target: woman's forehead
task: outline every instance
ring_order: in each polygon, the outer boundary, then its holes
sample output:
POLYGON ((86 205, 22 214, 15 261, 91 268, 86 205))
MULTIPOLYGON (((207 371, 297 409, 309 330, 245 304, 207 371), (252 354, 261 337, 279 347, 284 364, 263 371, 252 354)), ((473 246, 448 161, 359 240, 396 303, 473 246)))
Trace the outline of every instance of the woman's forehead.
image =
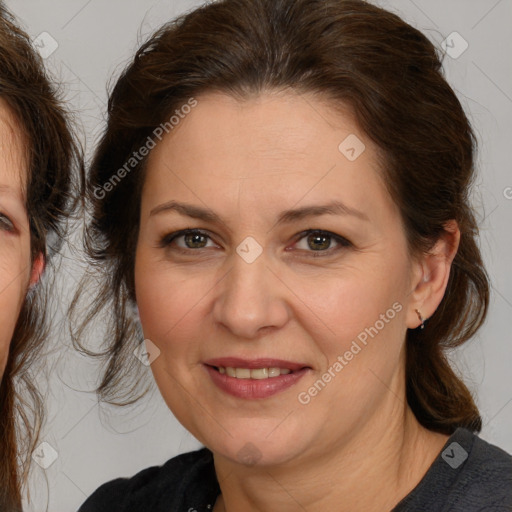
POLYGON ((306 171, 308 167, 317 168, 319 173, 326 171, 338 161, 351 163, 353 168, 357 167, 356 159, 364 152, 363 161, 373 164, 375 148, 358 126, 352 116, 336 110, 314 98, 292 93, 284 95, 265 94, 242 102, 225 95, 213 94, 197 98, 197 106, 180 120, 179 124, 152 150, 148 163, 151 170, 153 161, 165 159, 169 166, 198 165, 206 172, 205 164, 232 175, 239 174, 243 176, 246 168, 250 170, 252 178, 260 171, 266 175, 283 170, 287 172, 295 168, 297 172, 306 171))
POLYGON ((323 204, 332 200, 340 200, 355 209, 373 211, 386 209, 390 215, 395 209, 380 175, 380 154, 365 134, 361 132, 352 115, 314 98, 291 93, 284 95, 266 95, 249 99, 244 103, 224 95, 214 94, 197 98, 197 107, 181 120, 177 130, 170 133, 152 150, 148 163, 143 195, 144 210, 148 212, 170 200, 183 199, 196 204, 203 202, 224 209, 235 202, 248 211, 259 206, 268 213, 282 210, 287 204, 323 204))
POLYGON ((0 192, 6 194, 6 193, 13 194, 21 198, 25 195, 26 177, 26 152, 24 146, 24 137, 18 120, 5 99, 0 98, 0 192))

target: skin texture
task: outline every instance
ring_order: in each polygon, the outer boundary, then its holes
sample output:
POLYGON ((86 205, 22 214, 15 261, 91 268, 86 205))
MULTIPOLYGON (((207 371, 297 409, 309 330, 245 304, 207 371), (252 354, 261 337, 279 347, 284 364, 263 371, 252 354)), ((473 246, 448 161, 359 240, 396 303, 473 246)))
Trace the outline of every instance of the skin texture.
POLYGON ((241 102, 223 94, 209 93, 197 98, 197 107, 151 151, 141 201, 141 217, 135 268, 137 302, 144 333, 162 352, 151 367, 165 402, 184 426, 214 452, 216 469, 222 492, 214 510, 283 511, 309 510, 380 511, 390 509, 418 483, 449 437, 421 428, 405 402, 405 330, 419 326, 418 308, 425 319, 432 315, 442 299, 460 235, 454 222, 429 256, 410 258, 400 216, 381 179, 378 150, 358 127, 349 111, 340 111, 318 97, 283 91, 263 94, 241 102), (299 362, 312 369, 294 386, 268 399, 247 400, 227 395, 214 386, 203 364, 209 358, 229 356, 251 359, 267 357, 299 362), (298 394, 308 390, 350 347, 353 340, 398 302, 402 308, 306 406, 298 402, 298 394), (326 204, 335 199, 365 214, 367 221, 351 215, 323 215, 277 225, 278 214, 283 210, 326 204), (168 211, 151 214, 154 209, 172 199, 212 210, 225 220, 221 223, 199 220, 168 211), (352 162, 337 147, 349 134, 355 134, 367 148, 352 162), (250 265, 235 250, 248 235, 254 238, 264 251, 250 265), (163 248, 161 242, 170 233, 189 228, 199 229, 210 236, 195 242, 182 236, 163 248), (346 238, 352 244, 347 247, 328 237, 323 245, 302 232, 309 230, 325 230, 346 238), (251 464, 241 456, 249 451, 254 455, 251 464))
POLYGON ((5 101, 0 99, 0 326, 0 377, 4 373, 9 351, 9 347, 18 316, 29 287, 37 282, 43 269, 43 259, 40 254, 31 266, 29 221, 25 205, 25 196, 26 166, 22 140, 17 122, 5 101))

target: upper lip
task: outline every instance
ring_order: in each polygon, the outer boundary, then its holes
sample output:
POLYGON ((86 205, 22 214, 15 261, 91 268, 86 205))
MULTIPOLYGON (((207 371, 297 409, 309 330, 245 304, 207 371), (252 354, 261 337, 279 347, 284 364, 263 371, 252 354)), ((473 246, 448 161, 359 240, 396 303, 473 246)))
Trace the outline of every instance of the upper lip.
POLYGON ((246 368, 250 369, 269 368, 275 368, 288 369, 292 371, 300 370, 309 366, 301 363, 300 363, 277 359, 270 358, 246 359, 235 357, 223 357, 221 358, 216 358, 203 361, 207 365, 218 367, 246 368))

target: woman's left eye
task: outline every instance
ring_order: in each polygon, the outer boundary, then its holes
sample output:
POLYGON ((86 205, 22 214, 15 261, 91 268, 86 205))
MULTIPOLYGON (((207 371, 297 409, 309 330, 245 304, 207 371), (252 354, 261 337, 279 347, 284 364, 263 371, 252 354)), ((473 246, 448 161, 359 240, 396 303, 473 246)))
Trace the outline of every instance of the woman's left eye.
POLYGON ((320 230, 308 230, 300 234, 298 241, 305 241, 307 247, 314 249, 306 252, 313 252, 312 256, 315 257, 324 256, 325 254, 330 255, 334 252, 341 250, 343 248, 347 248, 353 245, 346 238, 328 231, 320 230), (332 239, 340 246, 336 249, 331 249, 332 239))
MULTIPOLYGON (((323 256, 326 252, 329 255, 338 250, 352 246, 352 244, 345 238, 328 231, 311 229, 300 233, 296 238, 295 245, 304 240, 306 244, 307 249, 300 249, 308 252, 312 252, 313 257, 323 256), (332 239, 340 246, 338 249, 331 250, 332 239)), ((178 250, 182 252, 189 252, 195 249, 202 249, 206 248, 207 241, 212 239, 207 233, 196 229, 188 229, 169 234, 162 238, 159 244, 160 248, 169 248, 174 242, 183 238, 185 245, 177 245, 178 250)))
POLYGON ((9 232, 14 231, 14 225, 10 219, 6 216, 4 214, 0 213, 0 229, 9 232))

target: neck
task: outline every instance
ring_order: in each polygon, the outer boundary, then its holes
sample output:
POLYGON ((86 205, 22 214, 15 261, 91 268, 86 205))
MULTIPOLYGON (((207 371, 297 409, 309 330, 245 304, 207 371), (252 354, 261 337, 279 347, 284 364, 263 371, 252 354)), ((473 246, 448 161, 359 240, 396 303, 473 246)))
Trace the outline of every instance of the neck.
POLYGON ((389 398, 388 414, 376 413, 372 421, 354 430, 352 434, 314 457, 288 463, 284 466, 258 466, 246 467, 218 455, 214 456, 216 470, 222 493, 217 502, 213 512, 234 512, 240 510, 255 512, 267 512, 271 511, 290 512, 300 510, 318 512, 331 509, 343 512, 376 512, 389 511, 417 485, 439 453, 449 436, 431 432, 420 425, 407 405, 393 397, 389 398))

